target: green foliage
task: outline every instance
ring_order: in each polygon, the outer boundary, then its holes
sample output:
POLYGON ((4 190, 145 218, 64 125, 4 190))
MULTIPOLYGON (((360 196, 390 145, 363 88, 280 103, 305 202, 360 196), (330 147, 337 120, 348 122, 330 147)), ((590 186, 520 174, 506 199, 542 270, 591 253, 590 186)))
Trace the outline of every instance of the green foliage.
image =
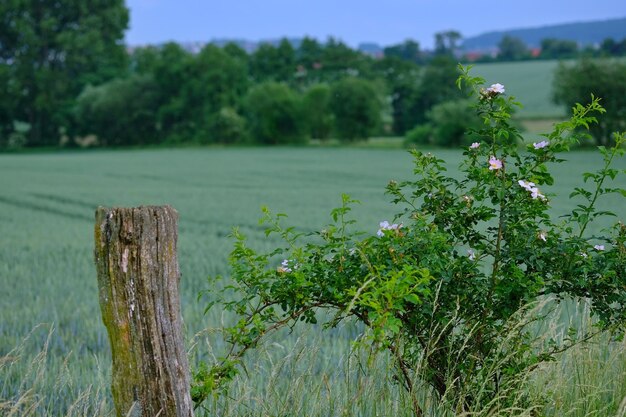
MULTIPOLYGON (((594 114, 605 112, 596 99, 586 106, 576 105, 572 119, 557 125, 544 141, 530 145, 525 153, 518 150, 519 133, 509 120, 516 102, 505 95, 502 86, 480 87, 484 80, 464 70, 458 81, 477 97, 476 110, 484 125, 476 132, 477 142, 465 151, 460 178, 447 175, 443 160, 414 150, 414 180, 388 183, 387 192, 399 208, 393 224, 383 220, 375 236, 354 232, 351 213, 356 201, 343 194, 341 206, 331 211, 332 223, 306 236, 291 227, 282 226, 283 214, 274 215, 266 208, 261 223, 266 225, 266 235, 279 237, 283 243, 262 254, 250 247, 242 231, 233 231, 236 242, 230 257, 233 282, 215 293, 222 308, 237 314, 239 321, 223 330, 230 353, 215 364, 217 369, 237 361, 273 330, 300 322, 316 324, 320 308, 330 312, 327 328, 351 319, 360 322, 366 330, 358 342, 372 350, 389 352, 396 365, 398 383, 411 395, 414 415, 421 416, 424 405, 417 396, 417 384, 428 383, 436 396, 458 414, 479 412, 489 414, 529 406, 519 392, 533 369, 600 332, 610 330, 622 336, 626 323, 626 227, 620 222, 600 236, 585 234, 590 223, 613 213, 597 210, 598 197, 613 194, 626 195, 626 190, 605 186, 605 181, 622 173, 610 166, 626 140, 624 134, 615 134, 616 147, 601 150, 604 162, 597 171, 583 175, 590 188, 576 188, 570 197, 580 200, 578 206, 563 218, 555 220, 548 212, 550 197, 542 190, 554 182, 547 165, 562 162, 561 156, 578 138, 567 133, 596 122, 594 114), (565 298, 591 299, 591 311, 597 321, 597 329, 587 332, 568 331, 566 336, 537 340, 531 326, 546 314, 532 310, 546 296, 558 302, 565 298)), ((223 387, 224 378, 208 382, 200 377, 193 386, 223 387)), ((211 287, 218 288, 219 276, 211 287)))
MULTIPOLYGON (((349 213, 359 222, 354 227, 374 234, 381 218, 389 218, 395 211, 380 188, 391 179, 410 179, 413 158, 402 149, 322 148, 196 147, 178 149, 140 149, 88 152, 0 154, 1 195, 0 284, 3 290, 0 312, 2 331, 0 339, 0 415, 11 415, 11 405, 26 393, 21 410, 32 406, 33 413, 13 412, 17 416, 104 416, 113 413, 110 391, 110 348, 101 317, 93 266, 93 210, 99 205, 131 206, 170 203, 180 212, 179 249, 181 305, 192 367, 199 358, 211 364, 211 352, 219 357, 227 353, 217 326, 234 324, 234 318, 216 306, 204 315, 205 302, 197 302, 198 290, 207 287, 206 276, 228 275, 229 230, 237 224, 252 248, 266 248, 281 242, 266 237, 256 221, 261 203, 290 214, 289 221, 299 231, 314 231, 328 222, 328 213, 343 191, 364 202, 349 213), (21 342, 38 323, 54 323, 43 371, 35 367, 50 327, 38 328, 23 346, 21 342), (84 411, 83 402, 92 403, 92 411, 84 411)), ((239 417, 244 415, 373 417, 410 415, 410 405, 401 387, 393 382, 393 363, 387 354, 374 359, 352 346, 362 328, 350 321, 323 332, 320 326, 299 325, 276 334, 244 358, 240 373, 218 401, 204 403, 211 411, 196 410, 195 416, 239 417)), ((545 413, 545 417, 582 417, 615 416, 626 393, 626 344, 604 337, 559 356, 557 362, 540 367, 523 392, 540 392, 554 411, 545 413)), ((577 202, 567 198, 572 186, 585 186, 579 173, 596 170, 603 158, 591 149, 568 153, 568 163, 554 165, 550 213, 556 216, 570 212, 577 202)), ((548 323, 540 323, 543 336, 564 328, 584 329, 593 323, 586 317, 587 303, 565 303, 548 323)), ((600 210, 614 210, 620 219, 626 219, 626 208, 621 197, 614 193, 597 200, 600 210)), ((438 149, 432 152, 447 162, 452 176, 463 159, 462 149, 438 149)), ((614 221, 606 216, 588 227, 584 233, 597 236, 614 221)), ((425 416, 453 417, 430 409, 425 416)), ((626 169, 626 157, 616 161, 616 168, 626 169)), ((421 386, 420 395, 428 395, 428 386, 421 386)), ((618 176, 612 184, 623 185, 623 177, 618 176)), ((322 323, 327 320, 322 312, 317 319, 322 323)))
POLYGON ((410 130, 406 133, 404 142, 405 146, 420 145, 427 145, 431 144, 432 135, 433 131, 433 127, 430 123, 425 123, 416 126, 410 130))
POLYGON ((622 41, 617 41, 611 38, 604 39, 600 46, 601 55, 610 57, 611 56, 622 56, 626 55, 626 37, 621 40, 622 41))
POLYGON ((369 70, 369 65, 372 59, 365 56, 357 51, 352 49, 344 43, 332 37, 330 37, 324 46, 322 53, 322 68, 321 68, 323 80, 329 82, 338 80, 347 77, 352 77, 357 76, 362 77, 366 77, 369 70))
POLYGON ((445 101, 461 98, 458 90, 454 86, 454 82, 458 76, 458 73, 455 60, 445 54, 436 57, 425 66, 421 68, 411 65, 396 58, 387 58, 381 63, 386 68, 385 75, 390 91, 394 133, 398 135, 404 135, 407 131, 415 126, 426 122, 428 113, 434 106, 445 101))
POLYGON ((304 94, 302 105, 308 134, 313 138, 324 140, 328 139, 332 132, 334 121, 330 106, 331 94, 331 88, 326 84, 315 84, 308 89, 304 94))
POLYGON ((594 97, 601 97, 603 106, 608 110, 607 114, 600 118, 596 124, 590 125, 589 129, 597 144, 607 146, 612 145, 612 131, 626 131, 626 63, 615 60, 589 60, 585 59, 573 64, 560 64, 556 70, 554 84, 554 100, 570 109, 577 103, 585 103, 594 102, 594 97))
POLYGON ((248 58, 244 50, 232 44, 219 48, 213 45, 207 45, 197 55, 193 55, 174 43, 168 43, 159 48, 139 48, 131 54, 131 68, 133 73, 144 74, 154 79, 157 88, 158 104, 155 112, 160 136, 162 141, 170 143, 194 142, 201 143, 229 143, 241 141, 244 136, 244 124, 237 114, 243 97, 249 88, 248 69, 248 58))
POLYGON ((420 69, 408 62, 395 57, 384 57, 378 64, 388 86, 391 102, 391 106, 393 123, 392 127, 395 134, 402 135, 422 119, 422 115, 419 108, 420 76, 420 69))
POLYGON ((435 55, 446 55, 453 56, 457 48, 457 43, 462 37, 459 31, 452 30, 448 30, 450 31, 439 32, 435 34, 435 55))
POLYGON ((233 57, 222 49, 210 44, 201 50, 197 56, 190 63, 182 94, 185 105, 185 117, 186 117, 201 125, 206 114, 212 114, 227 106, 237 106, 239 98, 245 94, 248 88, 247 69, 244 63, 239 58, 233 57))
POLYGON ((349 77, 341 80, 332 85, 330 104, 335 120, 335 131, 340 139, 346 141, 352 141, 366 139, 374 133, 381 123, 381 104, 375 87, 373 83, 366 80, 349 77))
POLYGON ((87 87, 77 99, 74 116, 76 121, 74 132, 79 136, 96 135, 101 146, 137 145, 158 143, 160 139, 155 114, 158 108, 158 91, 155 81, 149 76, 136 75, 123 79, 117 79, 97 87, 87 87))
POLYGON ((528 48, 524 42, 519 38, 513 37, 506 34, 501 40, 498 45, 499 52, 498 53, 498 59, 505 61, 515 61, 529 58, 530 54, 528 48))
POLYGON ((437 104, 450 100, 457 99, 462 97, 458 89, 455 88, 454 83, 459 75, 456 63, 452 58, 444 55, 436 58, 426 66, 421 74, 418 90, 413 103, 410 108, 415 114, 415 122, 412 126, 427 120, 427 112, 437 104))
POLYGON ((296 58, 295 51, 287 39, 282 39, 277 47, 267 43, 262 43, 250 58, 250 68, 252 77, 258 82, 267 81, 269 80, 287 82, 293 77, 296 69, 296 58))
POLYGON ((225 51, 230 57, 238 59, 239 61, 249 67, 249 60, 250 58, 245 50, 236 44, 237 43, 230 42, 223 46, 224 53, 225 51))
POLYGON ((316 65, 321 65, 323 51, 323 47, 316 39, 305 36, 302 40, 296 52, 296 61, 298 65, 302 65, 307 70, 315 69, 316 65))
POLYGON ((469 145, 472 141, 471 132, 479 129, 482 125, 480 118, 476 116, 475 112, 469 100, 457 100, 440 103, 433 107, 427 114, 427 123, 417 126, 406 134, 406 144, 428 144, 447 147, 457 147, 460 145, 469 145))
POLYGON ((541 53, 539 57, 549 59, 559 59, 572 58, 576 57, 578 50, 578 45, 576 41, 547 38, 541 41, 541 53))
POLYGON ((432 144, 439 146, 450 146, 469 145, 472 141, 471 132, 479 129, 482 125, 480 120, 476 115, 470 101, 466 100, 455 100, 441 103, 433 107, 429 112, 427 117, 433 127, 432 144))
POLYGON ((207 143, 219 143, 228 144, 241 143, 246 140, 247 130, 246 121, 244 117, 240 115, 232 108, 224 107, 218 112, 212 115, 208 123, 207 136, 204 140, 207 143))
POLYGON ((193 59, 192 55, 185 51, 177 43, 169 42, 158 49, 150 48, 141 48, 134 52, 132 59, 136 67, 135 72, 152 77, 157 85, 159 104, 156 113, 157 124, 162 135, 163 140, 172 143, 182 142, 194 134, 194 127, 186 114, 187 108, 185 97, 185 87, 189 79, 189 74, 193 59))
POLYGON ((412 62, 421 62, 421 57, 419 45, 416 41, 410 39, 406 39, 403 43, 391 46, 384 48, 384 56, 388 58, 393 57, 412 62))
MULTIPOLYGON (((241 97, 246 93, 248 87, 247 66, 241 59, 230 55, 222 49, 210 44, 202 49, 199 54, 189 61, 188 67, 184 71, 186 79, 182 83, 179 99, 181 104, 180 113, 180 119, 185 120, 188 126, 188 130, 185 134, 187 141, 191 137, 195 137, 197 142, 205 142, 208 137, 215 137, 215 123, 229 123, 219 113, 225 107, 236 108, 241 97)), ((231 117, 230 122, 239 123, 240 127, 234 129, 241 129, 241 121, 236 121, 231 117)))
POLYGON ((9 138, 13 129, 14 112, 16 111, 12 98, 14 94, 11 90, 10 76, 11 67, 6 64, 0 63, 0 151, 8 146, 9 138))
POLYGON ((244 100, 245 117, 247 118, 252 141, 262 144, 273 144, 304 143, 306 139, 304 135, 300 101, 299 97, 287 85, 273 82, 266 82, 258 85, 251 89, 244 100))
POLYGON ((11 80, 10 99, 13 104, 10 112, 12 120, 0 120, 3 125, 0 131, 12 130, 13 120, 30 124, 27 146, 58 145, 61 128, 68 128, 73 98, 88 84, 99 84, 121 74, 125 65, 126 55, 121 41, 128 24, 128 12, 122 0, 109 0, 91 3, 74 0, 53 1, 49 0, 34 2, 26 0, 10 0, 0 2, 0 65, 8 64, 9 76, 11 80))

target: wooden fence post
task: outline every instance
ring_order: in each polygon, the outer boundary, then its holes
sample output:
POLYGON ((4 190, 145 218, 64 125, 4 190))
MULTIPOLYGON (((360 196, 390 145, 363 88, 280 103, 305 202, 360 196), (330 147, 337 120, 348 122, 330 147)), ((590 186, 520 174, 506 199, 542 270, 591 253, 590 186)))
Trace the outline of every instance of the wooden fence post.
POLYGON ((183 341, 178 287, 180 275, 177 258, 177 211, 168 206, 132 208, 109 208, 99 207, 96 211, 95 236, 95 258, 97 269, 100 305, 104 324, 107 329, 112 351, 112 393, 118 417, 134 416, 151 417, 188 417, 193 416, 190 388, 189 366, 183 341))

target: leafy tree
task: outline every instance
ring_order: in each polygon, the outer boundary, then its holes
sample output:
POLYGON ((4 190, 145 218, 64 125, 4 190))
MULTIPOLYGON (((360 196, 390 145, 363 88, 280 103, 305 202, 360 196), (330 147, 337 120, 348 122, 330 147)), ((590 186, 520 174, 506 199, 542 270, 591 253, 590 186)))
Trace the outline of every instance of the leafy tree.
POLYGON ((315 39, 307 36, 303 38, 296 52, 296 63, 304 67, 309 70, 312 69, 317 69, 314 67, 321 65, 323 53, 323 46, 315 39))
POLYGON ((186 113, 187 108, 184 96, 185 85, 191 80, 189 76, 194 57, 179 45, 170 41, 159 49, 158 58, 153 61, 153 67, 147 67, 147 73, 153 77, 157 85, 159 98, 159 106, 157 112, 157 122, 166 141, 171 142, 180 142, 189 138, 195 128, 186 113))
POLYGON ((290 81, 293 77, 296 71, 296 52, 291 43, 288 39, 283 38, 276 49, 277 67, 276 79, 283 81, 290 81))
POLYGON ((589 103, 594 99, 590 94, 601 98, 603 106, 607 109, 607 114, 598 119, 598 123, 590 126, 590 132, 599 145, 608 145, 611 141, 611 132, 618 131, 626 131, 626 63, 615 60, 585 59, 575 64, 560 63, 555 73, 553 89, 555 102, 562 104, 570 110, 577 103, 589 103))
POLYGON ((290 42, 286 39, 282 39, 277 48, 268 43, 261 44, 257 50, 252 55, 250 59, 250 69, 253 78, 258 81, 265 81, 269 80, 276 81, 290 81, 295 73, 296 67, 296 60, 295 51, 290 42))
POLYGON ((420 89, 420 77, 421 69, 413 62, 404 60, 398 57, 393 56, 391 57, 385 57, 375 62, 373 66, 373 70, 377 76, 385 81, 390 99, 392 123, 392 129, 395 134, 402 135, 417 123, 415 106, 420 89))
POLYGON ((9 77, 14 87, 11 92, 14 105, 12 115, 15 119, 29 124, 28 146, 58 144, 60 129, 67 126, 73 100, 87 84, 100 84, 124 72, 126 56, 122 39, 128 24, 128 12, 122 0, 81 1, 74 0, 5 0, 0 3, 0 64, 9 64, 9 77))
POLYGON ((298 96, 286 84, 273 82, 264 82, 252 88, 244 99, 244 115, 247 119, 251 138, 254 142, 272 145, 305 142, 305 136, 303 132, 303 120, 301 112, 301 104, 298 96))
MULTIPOLYGON (((470 100, 466 99, 458 99, 437 104, 427 113, 427 118, 433 127, 432 136, 432 144, 437 146, 454 147, 469 145, 475 137, 472 132, 477 131, 484 125, 483 121, 477 116, 470 100)), ((514 142, 516 138, 511 138, 511 142, 514 142)))
POLYGON ((379 63, 378 72, 382 72, 390 91, 394 134, 403 135, 410 129, 419 124, 426 122, 427 118, 427 113, 432 107, 441 102, 460 98, 461 94, 454 86, 454 81, 458 76, 458 70, 455 62, 451 57, 445 55, 435 57, 426 67, 418 67, 412 63, 395 58, 386 58, 379 63))
MULTIPOLYGON (((170 42, 159 48, 151 47, 135 49, 131 55, 131 70, 138 74, 150 76, 156 84, 158 103, 156 116, 160 134, 168 143, 178 143, 192 141, 206 143, 221 136, 215 132, 224 130, 216 127, 234 119, 227 117, 223 119, 219 114, 224 109, 236 109, 247 90, 249 82, 246 53, 235 45, 228 45, 223 49, 213 45, 207 45, 195 56, 186 51, 178 44, 170 42)), ((226 110, 228 117, 232 115, 226 110)))
POLYGON ((250 57, 250 73, 252 77, 256 82, 260 82, 268 80, 275 80, 277 56, 276 49, 273 45, 267 43, 261 43, 259 46, 250 57))
POLYGON ((396 57, 405 60, 413 62, 421 62, 421 57, 419 45, 416 41, 410 39, 406 39, 403 43, 391 46, 384 48, 384 57, 396 57))
POLYGON ((407 144, 429 144, 438 146, 453 147, 457 147, 460 145, 469 145, 472 141, 471 131, 479 130, 483 123, 481 119, 477 117, 470 101, 466 99, 460 99, 458 100, 448 101, 437 104, 427 113, 427 123, 418 126, 407 133, 407 144))
POLYGON ((453 30, 448 30, 450 31, 439 32, 435 34, 435 55, 453 55, 457 49, 457 43, 462 37, 461 33, 457 31, 453 30))
POLYGON ((330 107, 331 89, 327 84, 315 84, 308 89, 304 94, 303 101, 303 109, 305 122, 308 134, 313 138, 324 140, 329 138, 331 134, 333 126, 333 115, 330 107))
POLYGON ((132 50, 129 54, 129 62, 130 72, 140 74, 153 74, 157 67, 160 65, 161 55, 160 49, 154 46, 146 46, 132 49, 132 50))
POLYGON ((13 125, 15 118, 16 109, 13 100, 17 93, 12 90, 13 86, 11 80, 11 67, 7 64, 0 63, 0 149, 7 147, 8 145, 9 138, 13 130, 13 125))
POLYGON ((227 107, 235 108, 248 89, 247 67, 240 59, 231 57, 222 49, 214 45, 209 44, 203 48, 199 54, 191 60, 188 67, 187 76, 182 88, 181 99, 184 104, 184 116, 190 124, 191 136, 206 135, 206 128, 212 115, 227 107))
POLYGON ((529 58, 530 54, 527 45, 519 38, 513 37, 506 34, 501 40, 498 45, 499 52, 498 55, 498 59, 504 61, 515 61, 529 58))
POLYGON ((433 127, 430 123, 424 123, 418 125, 406 132, 404 141, 404 145, 410 148, 415 146, 413 145, 428 145, 432 143, 432 139, 433 127))
POLYGON ((427 112, 434 106, 439 103, 450 100, 461 98, 463 96, 453 84, 459 75, 456 63, 451 57, 445 56, 437 56, 423 70, 419 83, 419 89, 415 97, 415 100, 411 107, 416 123, 424 122, 427 118, 427 112))
POLYGON ((246 120, 232 108, 224 107, 218 112, 214 114, 210 117, 206 136, 202 137, 201 143, 217 143, 230 144, 243 142, 246 138, 246 120))
POLYGON ((563 59, 576 57, 578 52, 578 44, 574 41, 548 38, 541 41, 541 50, 540 57, 547 59, 563 59))
POLYGON ((611 38, 606 38, 601 44, 599 49, 602 55, 607 56, 621 56, 626 55, 626 37, 619 42, 611 38))
POLYGON ((339 138, 346 141, 352 141, 360 139, 366 139, 374 133, 381 123, 381 104, 375 87, 372 82, 362 79, 350 77, 336 82, 332 87, 330 106, 333 112, 335 119, 335 130, 339 138))
POLYGON ((238 59, 242 63, 244 63, 247 67, 249 64, 249 56, 247 52, 237 44, 233 42, 228 42, 223 48, 224 52, 230 56, 230 57, 238 59))
POLYGON ((127 78, 117 79, 96 87, 88 86, 78 98, 74 109, 76 122, 75 133, 83 136, 96 135, 101 146, 140 145, 158 143, 161 139, 157 126, 156 112, 159 102, 159 94, 157 85, 152 77, 148 75, 134 75, 127 78))
POLYGON ((322 69, 324 80, 329 81, 335 81, 347 76, 362 77, 367 77, 369 74, 369 67, 370 59, 359 52, 352 49, 344 43, 332 37, 328 40, 323 50, 322 61, 323 68, 322 69))
POLYGON ((420 116, 420 109, 418 108, 420 92, 419 75, 411 76, 407 74, 407 76, 397 80, 391 87, 391 96, 392 116, 393 120, 392 127, 394 133, 398 135, 403 135, 406 131, 414 126, 422 119, 420 116))

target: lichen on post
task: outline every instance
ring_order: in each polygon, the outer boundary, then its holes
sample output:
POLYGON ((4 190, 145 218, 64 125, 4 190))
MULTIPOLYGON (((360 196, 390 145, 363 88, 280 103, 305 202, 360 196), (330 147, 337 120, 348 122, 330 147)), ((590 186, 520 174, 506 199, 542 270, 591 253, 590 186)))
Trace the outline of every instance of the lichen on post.
POLYGON ((193 415, 190 393, 189 367, 183 340, 178 287, 180 276, 176 252, 178 213, 170 206, 143 206, 135 208, 109 208, 99 207, 96 211, 95 234, 95 259, 97 270, 100 303, 103 321, 107 329, 112 351, 112 392, 117 416, 186 417, 193 415))

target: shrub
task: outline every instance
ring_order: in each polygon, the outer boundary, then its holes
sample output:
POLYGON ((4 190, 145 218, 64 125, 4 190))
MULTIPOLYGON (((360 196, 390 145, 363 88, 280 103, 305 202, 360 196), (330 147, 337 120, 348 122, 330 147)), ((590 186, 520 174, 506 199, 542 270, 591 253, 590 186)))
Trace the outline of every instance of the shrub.
POLYGON ((14 130, 14 121, 15 101, 13 92, 11 86, 11 67, 4 63, 0 63, 0 150, 8 146, 11 134, 14 130))
POLYGON ((480 119, 472 108, 469 100, 454 100, 441 103, 434 106, 427 114, 427 123, 417 126, 407 133, 405 142, 408 144, 417 144, 422 145, 429 144, 439 146, 450 147, 462 145, 469 145, 472 141, 471 132, 481 127, 482 123, 480 119))
POLYGON ((376 234, 354 232, 350 212, 355 201, 344 194, 341 206, 331 212, 332 223, 306 237, 281 223, 284 215, 274 215, 264 208, 263 223, 267 225, 266 235, 276 234, 285 242, 268 253, 259 253, 247 246, 246 238, 237 230, 233 232, 236 242, 230 257, 232 285, 212 284, 223 307, 241 318, 224 332, 230 354, 197 373, 193 389, 194 400, 200 402, 238 373, 238 363, 247 350, 256 347, 269 332, 298 322, 317 323, 319 309, 332 310, 325 328, 350 319, 360 322, 367 331, 358 342, 374 351, 388 351, 395 362, 398 383, 411 395, 414 415, 423 416, 424 402, 416 395, 419 385, 430 385, 433 395, 457 415, 515 415, 516 411, 532 409, 521 389, 533 370, 600 331, 614 331, 613 336, 623 336, 626 320, 626 226, 620 222, 601 236, 584 233, 596 218, 612 214, 595 210, 599 196, 616 193, 626 196, 626 190, 607 186, 606 182, 621 173, 610 165, 623 151, 626 135, 615 134, 616 147, 600 149, 604 162, 596 172, 583 174, 588 186, 574 189, 570 196, 580 203, 567 215, 553 218, 549 212, 550 196, 542 191, 554 182, 547 165, 564 161, 560 156, 578 139, 567 133, 596 121, 593 115, 604 111, 596 99, 586 106, 576 105, 572 119, 556 125, 553 132, 521 153, 516 140, 521 136, 509 120, 515 101, 505 95, 501 85, 480 88, 484 80, 464 74, 459 78, 477 97, 477 112, 484 122, 475 142, 465 150, 460 179, 447 174, 443 160, 414 150, 416 179, 386 186, 392 202, 400 206, 392 222, 381 221, 376 234), (566 298, 586 298, 597 323, 593 331, 570 329, 561 337, 546 340, 536 337, 532 325, 547 313, 533 309, 548 300, 557 303, 566 298))
POLYGON ((333 112, 335 119, 335 131, 340 139, 346 141, 352 141, 366 139, 374 133, 381 123, 381 104, 376 90, 372 82, 362 79, 350 77, 336 82, 332 87, 330 106, 333 112))
POLYGON ((307 132, 312 138, 324 140, 328 139, 331 134, 334 121, 330 106, 331 88, 326 84, 316 84, 308 89, 305 93, 303 99, 303 110, 307 132))
POLYGON ((600 119, 598 123, 590 126, 590 131, 597 144, 608 146, 611 142, 611 132, 626 130, 626 64, 617 60, 585 59, 575 64, 567 63, 560 63, 555 73, 554 86, 554 101, 564 105, 569 109, 577 103, 588 103, 594 99, 590 92, 596 97, 602 97, 602 106, 608 110, 606 115, 600 119))
POLYGON ((405 140, 405 146, 418 145, 427 145, 432 143, 432 139, 433 127, 429 123, 425 123, 416 126, 412 129, 406 133, 405 140))
POLYGON ((287 85, 273 82, 266 82, 258 85, 250 91, 244 100, 245 115, 247 119, 252 140, 262 144, 274 144, 305 143, 305 139, 299 98, 287 85))
POLYGON ((432 142, 434 145, 450 147, 464 145, 469 145, 472 141, 470 131, 478 129, 482 126, 482 122, 473 109, 469 100, 454 100, 441 103, 433 107, 429 112, 427 117, 433 127, 432 142))
POLYGON ((74 133, 78 136, 96 135, 101 146, 135 145, 158 143, 161 138, 157 130, 156 113, 158 106, 158 97, 156 85, 150 76, 132 76, 124 79, 117 79, 97 87, 87 87, 78 98, 74 111, 75 128, 74 133))
POLYGON ((228 107, 224 107, 218 112, 214 114, 210 117, 207 134, 204 140, 209 143, 220 143, 229 144, 240 143, 244 141, 246 137, 246 120, 233 109, 228 107))
POLYGON ((222 49, 208 43, 200 52, 186 67, 186 78, 181 87, 180 99, 184 104, 182 116, 190 121, 199 132, 207 120, 206 116, 218 113, 223 107, 235 107, 248 89, 248 77, 246 65, 239 59, 231 56, 222 49))

